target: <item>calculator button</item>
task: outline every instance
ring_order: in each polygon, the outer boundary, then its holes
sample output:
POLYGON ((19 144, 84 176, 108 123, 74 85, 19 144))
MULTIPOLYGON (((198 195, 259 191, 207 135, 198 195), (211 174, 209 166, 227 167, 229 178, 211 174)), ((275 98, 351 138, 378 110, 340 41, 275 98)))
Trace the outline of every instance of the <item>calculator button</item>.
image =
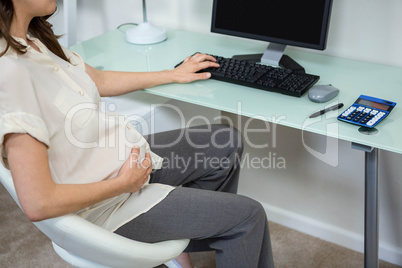
POLYGON ((346 117, 347 116, 352 112, 348 110, 346 110, 342 115, 346 117))
POLYGON ((365 109, 364 109, 363 113, 368 113, 373 109, 367 108, 365 109))
POLYGON ((369 123, 368 121, 366 125, 371 126, 375 124, 376 122, 377 121, 370 120, 369 123))
POLYGON ((357 111, 361 111, 365 109, 363 108, 365 107, 361 106, 357 108, 357 111))
POLYGON ((376 110, 372 110, 370 114, 373 115, 375 115, 380 111, 376 110))

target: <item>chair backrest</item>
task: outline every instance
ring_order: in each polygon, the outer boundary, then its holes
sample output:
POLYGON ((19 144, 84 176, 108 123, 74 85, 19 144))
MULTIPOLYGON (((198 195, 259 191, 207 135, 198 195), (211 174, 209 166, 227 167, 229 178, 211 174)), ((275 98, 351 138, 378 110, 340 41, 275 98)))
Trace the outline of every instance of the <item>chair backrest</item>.
MULTIPOLYGON (((141 268, 154 267, 173 259, 179 255, 185 249, 189 242, 189 239, 165 241, 157 243, 144 243, 128 239, 113 233, 87 221, 76 215, 71 214, 34 223, 43 233, 53 241, 56 252, 64 259, 71 264, 78 266, 85 262, 85 266, 98 267, 137 267, 141 268)), ((0 181, 20 207, 10 172, 0 164, 0 181)))

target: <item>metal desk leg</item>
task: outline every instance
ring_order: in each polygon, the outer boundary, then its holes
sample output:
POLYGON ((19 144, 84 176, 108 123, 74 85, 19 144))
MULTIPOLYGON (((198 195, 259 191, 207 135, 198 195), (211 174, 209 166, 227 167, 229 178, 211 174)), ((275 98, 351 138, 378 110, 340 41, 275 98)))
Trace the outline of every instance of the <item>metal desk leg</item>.
POLYGON ((354 143, 352 143, 352 148, 365 151, 365 235, 364 258, 364 262, 365 268, 375 268, 379 267, 378 248, 379 243, 378 212, 378 149, 354 143))

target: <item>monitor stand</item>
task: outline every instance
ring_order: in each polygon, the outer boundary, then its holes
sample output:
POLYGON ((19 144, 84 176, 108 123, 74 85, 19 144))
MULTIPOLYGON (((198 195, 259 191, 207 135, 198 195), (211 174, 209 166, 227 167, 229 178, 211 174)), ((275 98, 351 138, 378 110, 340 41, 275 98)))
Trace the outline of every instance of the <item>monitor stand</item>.
POLYGON ((257 54, 235 55, 231 58, 239 60, 245 60, 255 62, 262 62, 260 63, 276 66, 280 66, 284 68, 293 70, 296 72, 305 73, 304 68, 291 58, 287 55, 283 54, 285 49, 286 49, 286 45, 279 44, 275 43, 270 43, 267 48, 263 54, 257 54))

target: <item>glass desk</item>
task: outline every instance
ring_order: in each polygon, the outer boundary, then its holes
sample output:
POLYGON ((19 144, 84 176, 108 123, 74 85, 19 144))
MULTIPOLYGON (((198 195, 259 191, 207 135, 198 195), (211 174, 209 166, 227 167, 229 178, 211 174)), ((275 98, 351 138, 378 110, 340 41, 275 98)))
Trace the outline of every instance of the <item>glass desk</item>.
MULTIPOLYGON (((397 105, 390 115, 377 126, 378 133, 371 135, 361 134, 356 126, 338 121, 336 117, 342 110, 330 112, 320 117, 309 119, 311 114, 340 102, 345 104, 344 109, 350 105, 362 94, 393 101, 402 105, 402 96, 400 92, 402 83, 402 68, 364 62, 312 53, 288 48, 285 52, 300 63, 308 73, 319 75, 321 78, 318 84, 331 84, 341 89, 340 94, 333 100, 323 104, 312 103, 306 94, 300 98, 254 89, 213 80, 199 81, 188 84, 169 84, 145 90, 148 93, 212 108, 226 112, 251 117, 257 117, 266 121, 351 142, 353 148, 362 150, 366 153, 365 168, 365 267, 378 267, 378 149, 402 154, 402 140, 400 136, 402 125, 396 121, 402 118, 402 109, 397 105)), ((120 28, 71 47, 80 54, 89 65, 109 70, 124 71, 157 71, 172 68, 186 57, 196 52, 203 52, 228 57, 239 54, 256 54, 265 50, 266 43, 234 38, 211 34, 204 34, 173 30, 168 31, 168 41, 152 45, 134 45, 126 42, 124 32, 120 28)))

